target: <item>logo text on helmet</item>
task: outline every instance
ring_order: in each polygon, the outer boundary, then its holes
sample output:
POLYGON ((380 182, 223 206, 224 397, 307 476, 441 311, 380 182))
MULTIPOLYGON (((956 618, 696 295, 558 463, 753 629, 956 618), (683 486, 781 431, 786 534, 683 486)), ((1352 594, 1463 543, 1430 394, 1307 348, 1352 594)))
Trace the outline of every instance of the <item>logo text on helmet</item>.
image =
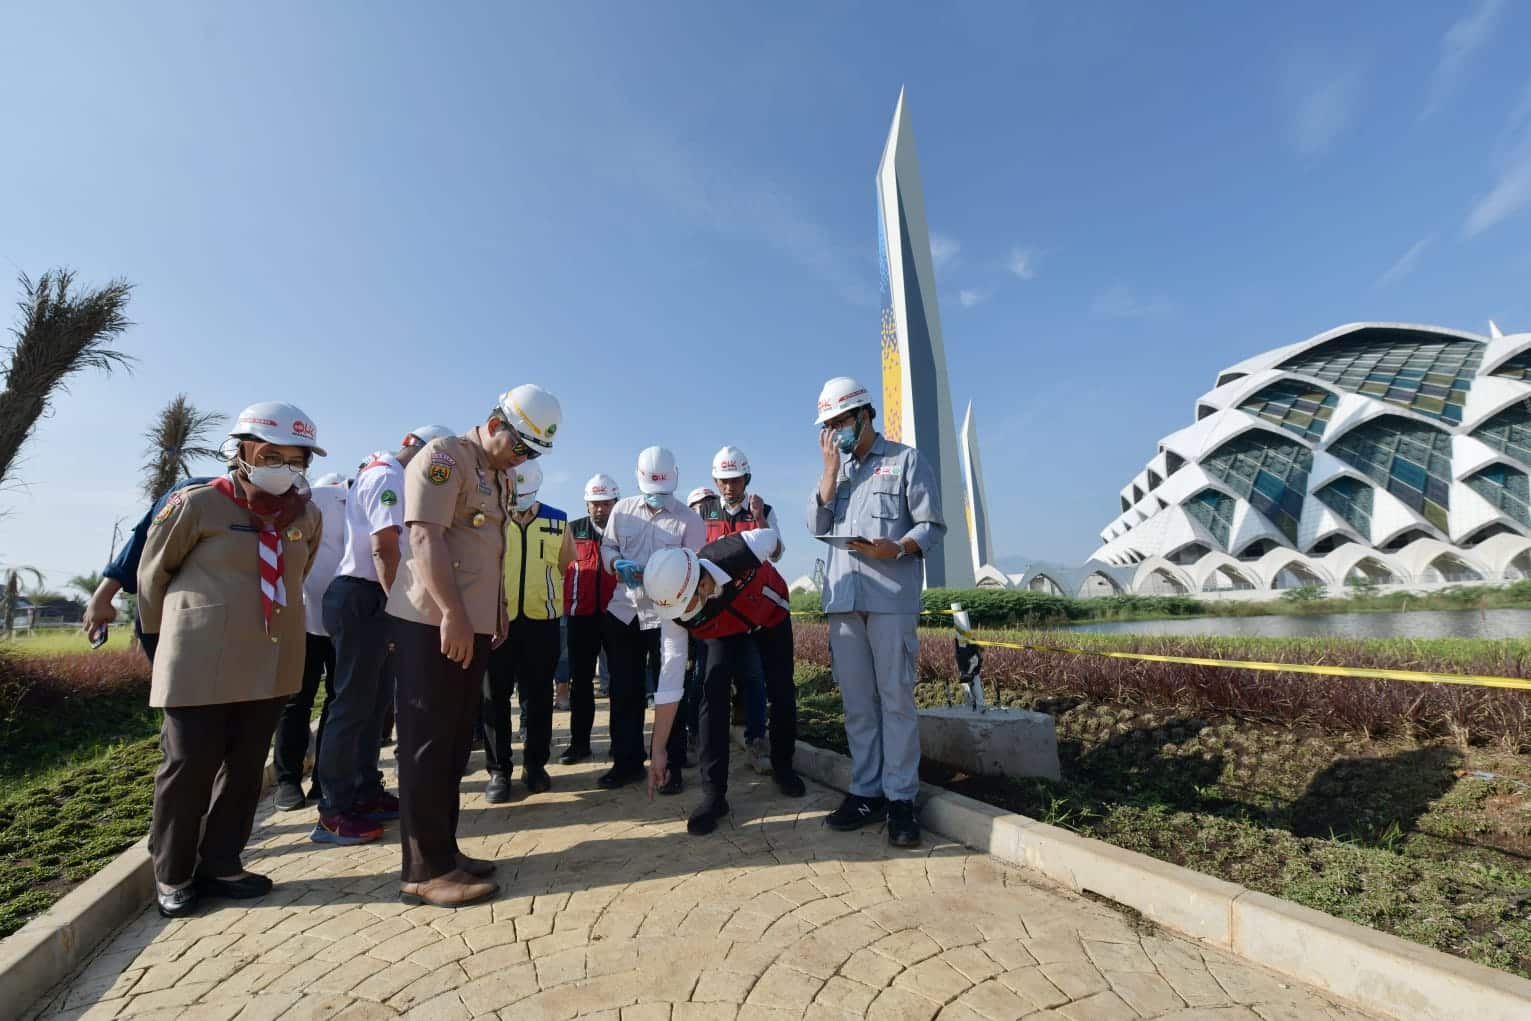
POLYGON ((294 434, 310 439, 316 439, 316 427, 311 423, 300 419, 294 421, 291 428, 294 434))
POLYGON ((239 419, 239 425, 248 425, 276 426, 278 424, 273 420, 252 416, 246 416, 239 419))

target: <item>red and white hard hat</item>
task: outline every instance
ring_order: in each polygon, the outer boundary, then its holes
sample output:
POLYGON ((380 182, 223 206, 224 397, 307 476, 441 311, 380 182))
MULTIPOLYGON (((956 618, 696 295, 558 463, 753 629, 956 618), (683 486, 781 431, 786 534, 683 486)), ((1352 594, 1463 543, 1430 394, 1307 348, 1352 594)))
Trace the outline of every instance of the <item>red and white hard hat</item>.
POLYGON ((872 403, 871 392, 851 376, 834 377, 824 384, 818 400, 816 424, 822 425, 846 412, 872 403))
POLYGON ((534 384, 522 384, 502 394, 498 402, 501 411, 524 440, 544 453, 551 451, 554 437, 561 425, 561 405, 556 397, 543 388, 534 384))
POLYGON ((583 493, 583 499, 588 502, 614 501, 620 498, 620 492, 616 480, 610 476, 599 472, 586 482, 583 493))
POLYGON ((672 494, 678 486, 678 468, 673 453, 668 449, 657 446, 651 446, 642 451, 639 456, 635 473, 640 492, 647 494, 672 494))
POLYGON ((674 619, 681 616, 695 593, 699 582, 701 569, 698 554, 687 547, 668 547, 656 551, 650 558, 643 572, 643 590, 659 616, 664 619, 674 619))
POLYGON ((425 445, 434 439, 454 435, 453 430, 443 425, 425 425, 412 430, 406 434, 400 445, 404 447, 416 447, 425 445))
POLYGON ((317 430, 311 418, 295 405, 286 402, 268 401, 250 405, 240 412, 229 434, 230 438, 238 440, 257 440, 274 444, 308 448, 317 456, 327 456, 326 451, 317 445, 317 430))
POLYGON ((739 478, 751 474, 751 468, 747 457, 741 449, 733 446, 724 446, 716 453, 712 463, 712 477, 717 480, 739 478))
POLYGON ((694 507, 695 504, 705 499, 716 497, 718 494, 710 488, 704 486, 692 490, 688 495, 685 501, 688 507, 694 507))

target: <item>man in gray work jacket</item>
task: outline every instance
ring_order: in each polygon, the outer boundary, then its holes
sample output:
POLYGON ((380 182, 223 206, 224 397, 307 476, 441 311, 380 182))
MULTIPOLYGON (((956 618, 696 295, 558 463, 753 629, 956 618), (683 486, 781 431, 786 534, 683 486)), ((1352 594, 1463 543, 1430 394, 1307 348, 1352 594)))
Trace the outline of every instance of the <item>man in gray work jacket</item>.
POLYGON ((924 555, 943 539, 946 530, 935 473, 915 449, 883 438, 871 424, 875 414, 869 391, 848 376, 826 382, 817 405, 824 472, 807 508, 807 525, 815 536, 860 537, 843 547, 830 543, 822 603, 828 617, 834 677, 841 690, 853 770, 849 796, 826 820, 836 830, 851 830, 886 819, 888 839, 895 847, 917 846, 921 837, 913 806, 919 783, 920 741, 914 694, 924 555))

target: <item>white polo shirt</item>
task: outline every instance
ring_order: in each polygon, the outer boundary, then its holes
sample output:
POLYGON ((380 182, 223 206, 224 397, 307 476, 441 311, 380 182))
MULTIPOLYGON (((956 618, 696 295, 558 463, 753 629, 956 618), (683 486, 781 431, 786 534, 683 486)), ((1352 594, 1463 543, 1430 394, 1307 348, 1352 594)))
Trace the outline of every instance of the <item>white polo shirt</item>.
POLYGON ((345 549, 337 573, 341 575, 378 582, 377 568, 372 556, 371 537, 388 528, 399 529, 401 542, 406 541, 403 532, 405 521, 403 467, 393 455, 385 452, 374 452, 358 474, 346 507, 345 549))
POLYGON ((322 512, 323 518, 320 546, 303 586, 306 633, 329 637, 323 624, 322 603, 323 595, 336 574, 344 550, 346 529, 346 510, 349 492, 347 483, 312 487, 311 503, 322 512))

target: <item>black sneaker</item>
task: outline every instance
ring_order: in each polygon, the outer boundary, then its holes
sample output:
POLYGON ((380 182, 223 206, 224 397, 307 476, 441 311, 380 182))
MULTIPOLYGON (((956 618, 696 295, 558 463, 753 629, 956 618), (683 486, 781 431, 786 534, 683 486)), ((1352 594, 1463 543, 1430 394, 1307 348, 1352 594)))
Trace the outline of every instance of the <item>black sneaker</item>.
POLYGON ((798 798, 804 796, 806 789, 805 783, 794 769, 789 768, 773 770, 773 774, 776 784, 783 795, 792 798, 798 798))
POLYGON ((587 759, 592 755, 589 747, 580 747, 570 746, 565 748, 559 759, 560 764, 567 765, 574 765, 587 759))
POLYGON ((597 785, 604 789, 616 789, 643 779, 647 776, 647 771, 641 768, 637 769, 630 769, 615 767, 597 779, 597 785))
POLYGON ((918 847, 921 841, 921 831, 917 818, 913 801, 901 801, 895 800, 888 802, 887 814, 888 818, 887 833, 889 844, 894 847, 905 848, 918 847))
POLYGON ((866 825, 882 822, 887 816, 887 801, 882 797, 865 797, 852 794, 847 796, 839 807, 827 816, 825 822, 830 828, 843 832, 854 831, 866 825))
POLYGON ((278 783, 275 789, 274 802, 277 810, 289 811, 303 808, 306 804, 306 798, 300 785, 295 783, 278 783))
POLYGON ((703 835, 711 833, 716 829, 718 821, 729 814, 730 809, 725 797, 720 794, 707 796, 703 803, 688 819, 687 826, 688 833, 695 835, 703 835))
POLYGON ((667 768, 667 776, 665 782, 658 789, 659 795, 670 796, 681 794, 684 787, 681 769, 673 767, 667 768))
POLYGON ((523 770, 523 781, 529 793, 536 795, 551 790, 551 780, 545 769, 540 768, 523 770))
POLYGON ((492 773, 484 791, 485 800, 492 804, 504 803, 510 801, 510 782, 507 775, 500 773, 492 773))

